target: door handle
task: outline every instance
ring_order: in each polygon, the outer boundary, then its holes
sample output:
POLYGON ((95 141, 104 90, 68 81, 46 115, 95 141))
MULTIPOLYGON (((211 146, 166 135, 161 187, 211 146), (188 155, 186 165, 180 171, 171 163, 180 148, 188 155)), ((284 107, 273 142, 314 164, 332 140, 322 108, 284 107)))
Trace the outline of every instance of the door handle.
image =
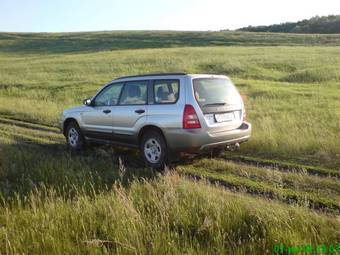
POLYGON ((137 110, 135 110, 136 113, 141 114, 145 112, 145 110, 141 109, 137 110))
POLYGON ((103 113, 107 114, 111 112, 111 110, 103 110, 103 113))

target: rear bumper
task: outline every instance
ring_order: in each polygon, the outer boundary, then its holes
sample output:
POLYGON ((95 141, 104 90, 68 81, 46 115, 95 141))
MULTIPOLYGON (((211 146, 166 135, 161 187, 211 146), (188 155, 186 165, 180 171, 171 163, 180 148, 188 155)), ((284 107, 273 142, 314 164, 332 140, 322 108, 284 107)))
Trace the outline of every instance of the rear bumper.
POLYGON ((251 123, 244 122, 239 128, 232 130, 214 133, 205 132, 199 129, 186 130, 182 129, 170 130, 165 134, 169 148, 174 151, 191 152, 197 152, 212 149, 210 148, 225 146, 237 143, 241 143, 246 141, 250 138, 251 134, 251 123))

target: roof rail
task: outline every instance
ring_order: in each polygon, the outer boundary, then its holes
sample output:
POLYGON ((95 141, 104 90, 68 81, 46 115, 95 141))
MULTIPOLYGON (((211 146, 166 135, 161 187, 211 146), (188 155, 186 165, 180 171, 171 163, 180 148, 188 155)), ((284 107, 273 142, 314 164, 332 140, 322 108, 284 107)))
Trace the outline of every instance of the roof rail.
POLYGON ((128 78, 142 77, 149 76, 160 76, 175 75, 185 75, 188 73, 183 73, 180 72, 176 73, 157 73, 143 74, 139 75, 125 76, 119 77, 114 80, 116 80, 128 78))

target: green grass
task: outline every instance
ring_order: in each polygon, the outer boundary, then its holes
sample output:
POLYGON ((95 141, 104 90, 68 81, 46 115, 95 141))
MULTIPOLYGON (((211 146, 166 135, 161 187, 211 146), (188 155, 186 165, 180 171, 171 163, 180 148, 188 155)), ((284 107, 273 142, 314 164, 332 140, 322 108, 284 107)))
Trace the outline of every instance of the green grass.
POLYGON ((304 35, 216 32, 141 32, 137 31, 59 34, 32 34, 0 33, 0 254, 268 254, 272 254, 274 244, 283 243, 287 246, 310 244, 332 244, 339 241, 340 233, 339 217, 340 197, 339 175, 340 165, 340 74, 339 35, 304 35), (89 148, 79 154, 73 154, 66 149, 64 138, 59 132, 59 117, 63 109, 81 103, 83 98, 93 95, 102 85, 118 76, 142 73, 184 71, 192 73, 217 73, 230 75, 245 98, 248 118, 253 125, 252 139, 241 146, 241 151, 225 153, 220 159, 197 159, 180 161, 170 173, 162 175, 144 168, 139 153, 125 149, 102 146, 89 148), (193 177, 204 180, 194 182, 193 177))
POLYGON ((221 254, 272 254, 274 243, 285 243, 288 247, 308 243, 334 243, 338 241, 340 225, 338 221, 328 216, 322 216, 304 209, 235 194, 205 185, 184 180, 175 175, 169 175, 152 182, 133 182, 128 190, 117 185, 108 193, 101 193, 91 196, 78 195, 78 199, 70 200, 56 198, 52 190, 29 195, 25 206, 17 202, 10 203, 10 209, 0 212, 0 237, 2 241, 0 248, 1 253, 32 254, 109 254, 113 253, 130 254, 204 254, 208 253, 221 254))
POLYGON ((240 154, 236 153, 230 154, 232 153, 225 153, 222 157, 225 159, 230 160, 235 162, 239 162, 252 165, 265 167, 277 169, 284 171, 297 173, 301 173, 322 176, 336 177, 339 178, 340 176, 340 171, 333 169, 318 167, 303 165, 291 162, 274 159, 268 159, 251 156, 244 156, 240 154))
POLYGON ((195 159, 191 164, 188 160, 176 167, 178 173, 187 173, 221 183, 233 192, 218 187, 212 188, 204 182, 197 182, 183 178, 173 173, 161 176, 142 168, 138 154, 132 151, 102 147, 93 147, 79 154, 75 155, 66 150, 61 133, 57 134, 54 129, 46 126, 2 118, 0 129, 8 133, 0 133, 0 191, 1 195, 0 218, 0 253, 19 254, 58 254, 62 253, 77 254, 104 254, 111 253, 132 254, 136 253, 153 254, 195 254, 199 253, 236 254, 271 254, 275 243, 283 243, 289 247, 303 244, 336 243, 339 236, 339 223, 337 219, 340 193, 338 179, 331 177, 321 177, 304 173, 282 172, 278 170, 228 162, 222 159, 195 159))
POLYGON ((59 125, 59 117, 63 109, 81 103, 83 98, 93 95, 102 85, 118 76, 132 74, 155 72, 186 71, 192 73, 220 73, 229 75, 235 82, 241 92, 245 95, 249 121, 253 124, 254 131, 251 141, 242 146, 243 155, 255 155, 269 158, 273 157, 307 164, 339 168, 340 164, 339 130, 340 126, 340 97, 339 88, 340 84, 337 66, 340 66, 339 47, 220 47, 189 47, 183 48, 123 50, 76 54, 43 55, 39 54, 26 56, 19 54, 0 54, 0 115, 55 126, 59 125), (319 81, 315 80, 315 74, 321 77, 319 81))
POLYGON ((191 177, 206 178, 215 183, 221 184, 229 189, 242 190, 248 193, 259 195, 291 203, 295 203, 307 206, 313 208, 323 210, 335 211, 335 213, 340 213, 340 187, 337 180, 307 176, 303 174, 289 173, 283 173, 277 170, 260 168, 240 165, 223 161, 216 161, 211 159, 196 162, 192 165, 183 167, 178 167, 178 172, 183 173, 191 177))
POLYGON ((58 54, 80 52, 91 52, 117 50, 132 49, 159 48, 164 48, 202 46, 231 46, 235 45, 244 46, 256 46, 263 45, 267 46, 288 45, 309 45, 314 46, 319 45, 323 45, 331 46, 340 45, 340 37, 337 35, 308 35, 280 33, 258 33, 236 32, 192 32, 158 31, 124 31, 106 32, 101 32, 57 33, 0 33, 0 51, 7 53, 18 53, 22 55, 47 53, 50 54, 58 54))

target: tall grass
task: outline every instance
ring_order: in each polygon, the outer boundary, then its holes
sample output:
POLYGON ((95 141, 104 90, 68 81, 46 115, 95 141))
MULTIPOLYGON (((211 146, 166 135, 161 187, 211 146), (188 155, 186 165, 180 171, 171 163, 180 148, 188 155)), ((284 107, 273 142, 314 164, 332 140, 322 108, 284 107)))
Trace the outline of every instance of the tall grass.
MULTIPOLYGON (((0 254, 110 254, 114 253, 127 254, 272 254, 274 245, 280 242, 288 246, 327 244, 334 244, 340 235, 336 211, 331 211, 329 215, 308 209, 309 203, 322 203, 330 208, 340 200, 337 179, 318 177, 239 165, 218 160, 203 159, 188 165, 178 166, 178 171, 202 168, 197 174, 209 177, 208 172, 228 181, 237 179, 241 185, 236 194, 219 187, 213 187, 204 181, 187 180, 172 172, 162 176, 147 169, 138 168, 138 156, 132 152, 100 147, 91 148, 77 155, 70 154, 54 132, 36 129, 37 125, 30 127, 15 127, 16 136, 0 134, 0 181, 1 185, 0 230, 0 254), (245 195, 249 183, 254 184, 251 188, 254 194, 263 187, 272 189, 272 195, 264 198, 245 195), (270 201, 269 198, 279 200, 294 193, 298 195, 300 200, 293 205, 270 201), (40 140, 33 140, 37 132, 41 132, 40 140), (278 197, 273 196, 277 191, 278 197)), ((5 130, 12 126, 8 123, 0 125, 0 130, 5 130)))
POLYGON ((1 242, 0 249, 1 253, 24 254, 107 254, 111 253, 130 254, 202 254, 210 253, 219 254, 272 254, 274 244, 281 243, 291 246, 313 243, 335 243, 340 234, 340 226, 337 220, 312 213, 300 208, 288 207, 281 204, 231 193, 199 183, 184 180, 175 175, 170 174, 157 181, 145 182, 134 181, 127 191, 118 184, 113 186, 112 192, 97 194, 93 197, 79 195, 75 200, 64 200, 54 196, 53 191, 49 190, 29 195, 27 206, 19 203, 14 206, 13 203, 0 212, 0 238, 1 242))

